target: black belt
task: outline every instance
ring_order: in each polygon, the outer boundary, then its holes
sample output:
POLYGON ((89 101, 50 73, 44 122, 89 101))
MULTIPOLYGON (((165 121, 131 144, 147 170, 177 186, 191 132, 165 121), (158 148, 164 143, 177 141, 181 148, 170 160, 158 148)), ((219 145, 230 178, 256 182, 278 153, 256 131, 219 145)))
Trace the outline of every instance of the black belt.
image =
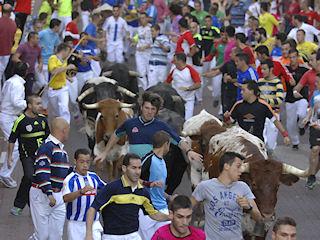
POLYGON ((162 66, 166 66, 167 64, 168 63, 164 63, 159 61, 149 61, 149 64, 156 66, 161 65, 162 66))

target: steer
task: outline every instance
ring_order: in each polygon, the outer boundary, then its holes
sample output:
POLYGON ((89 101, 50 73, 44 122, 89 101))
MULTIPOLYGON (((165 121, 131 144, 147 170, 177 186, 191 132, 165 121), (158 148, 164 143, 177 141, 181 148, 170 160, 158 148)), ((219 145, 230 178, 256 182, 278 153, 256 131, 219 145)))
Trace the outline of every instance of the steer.
MULTIPOLYGON (((266 222, 270 221, 274 213, 275 207, 277 200, 277 193, 280 182, 289 186, 298 181, 300 177, 304 177, 308 175, 308 170, 301 170, 293 166, 270 159, 269 160, 266 151, 265 144, 258 138, 250 134, 237 126, 225 129, 220 124, 213 124, 205 120, 204 116, 209 114, 203 113, 191 120, 185 125, 191 128, 189 132, 184 127, 184 135, 188 135, 194 138, 196 136, 198 139, 198 143, 203 141, 208 142, 204 139, 205 134, 208 133, 207 138, 211 136, 209 146, 205 146, 205 152, 200 147, 200 151, 204 156, 204 169, 200 171, 208 172, 210 178, 214 177, 218 177, 219 173, 218 167, 220 158, 225 152, 230 151, 238 152, 246 157, 245 162, 242 167, 243 169, 242 180, 248 183, 255 195, 257 204, 260 211, 266 222), (215 129, 208 130, 208 125, 215 129), (212 134, 220 131, 220 133, 212 134)), ((207 116, 208 119, 213 119, 213 116, 207 116)))
MULTIPOLYGON (((124 121, 133 116, 133 112, 131 108, 135 105, 133 104, 122 103, 118 100, 112 99, 105 99, 97 103, 91 104, 83 104, 84 109, 95 109, 99 111, 96 121, 95 132, 95 139, 94 154, 99 155, 104 149, 106 144, 109 140, 111 136, 114 132, 124 121)), ((116 162, 123 156, 128 152, 129 148, 126 137, 122 137, 113 148, 108 156, 108 160, 106 161, 107 173, 107 177, 109 181, 113 180, 119 176, 119 173, 116 162)), ((101 166, 97 170, 102 173, 102 167, 101 166)))
POLYGON ((97 109, 85 109, 82 104, 93 104, 108 98, 117 99, 123 100, 123 95, 129 96, 131 98, 135 98, 137 94, 135 94, 123 87, 118 85, 118 83, 116 80, 105 77, 98 77, 94 78, 88 80, 82 89, 80 94, 77 99, 81 111, 85 121, 85 128, 88 139, 90 149, 93 150, 95 143, 95 130, 96 120, 98 113, 97 109))

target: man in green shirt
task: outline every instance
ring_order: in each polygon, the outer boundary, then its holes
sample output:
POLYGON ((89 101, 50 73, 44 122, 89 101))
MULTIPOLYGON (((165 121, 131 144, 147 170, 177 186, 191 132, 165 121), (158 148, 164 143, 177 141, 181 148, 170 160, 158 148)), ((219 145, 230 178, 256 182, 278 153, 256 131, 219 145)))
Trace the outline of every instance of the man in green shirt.
POLYGON ((196 17, 198 21, 200 26, 204 25, 204 20, 207 15, 209 15, 209 13, 205 11, 202 10, 201 2, 199 0, 195 0, 194 2, 194 6, 195 10, 191 12, 192 15, 196 17))

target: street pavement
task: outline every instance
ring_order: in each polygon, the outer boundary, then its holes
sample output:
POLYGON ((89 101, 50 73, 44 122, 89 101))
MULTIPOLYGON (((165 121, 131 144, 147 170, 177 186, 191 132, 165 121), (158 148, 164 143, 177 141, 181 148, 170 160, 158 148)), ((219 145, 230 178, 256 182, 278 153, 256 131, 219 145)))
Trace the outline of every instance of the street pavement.
MULTIPOLYGON (((304 187, 306 181, 302 179, 292 186, 287 186, 281 185, 278 194, 278 201, 276 209, 276 213, 278 217, 283 216, 291 216, 297 221, 298 227, 298 239, 309 240, 316 240, 320 239, 320 188, 319 183, 313 190, 309 190, 304 187)), ((10 215, 9 211, 12 206, 17 189, 8 189, 0 186, 0 239, 13 240, 22 240, 27 239, 33 233, 33 228, 29 208, 25 208, 22 215, 18 217, 10 215)), ((291 147, 284 146, 281 137, 279 137, 279 145, 275 152, 275 157, 280 161, 288 163, 305 170, 308 166, 308 156, 309 152, 308 137, 308 131, 303 137, 298 151, 291 149, 291 147)), ((69 140, 65 145, 71 161, 73 160, 73 154, 76 149, 82 147, 87 147, 87 140, 82 130, 83 125, 72 123, 69 140)), ((197 114, 203 107, 211 113, 216 114, 217 110, 212 108, 212 98, 207 88, 205 90, 203 106, 197 106, 195 110, 197 114)), ((190 181, 185 175, 181 184, 177 189, 176 193, 191 195, 190 181)), ((13 178, 19 182, 22 176, 22 169, 20 161, 14 172, 13 178)), ((268 238, 270 240, 270 232, 268 238)), ((319 174, 317 179, 320 179, 319 174)))

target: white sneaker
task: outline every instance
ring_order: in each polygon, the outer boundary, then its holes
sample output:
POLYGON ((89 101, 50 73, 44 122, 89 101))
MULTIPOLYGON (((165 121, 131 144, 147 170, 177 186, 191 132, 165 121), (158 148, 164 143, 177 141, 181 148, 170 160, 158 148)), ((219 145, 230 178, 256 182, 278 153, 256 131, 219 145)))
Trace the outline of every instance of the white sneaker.
POLYGON ((4 184, 7 188, 16 188, 17 186, 17 184, 15 180, 14 180, 10 177, 0 177, 0 182, 4 184))

